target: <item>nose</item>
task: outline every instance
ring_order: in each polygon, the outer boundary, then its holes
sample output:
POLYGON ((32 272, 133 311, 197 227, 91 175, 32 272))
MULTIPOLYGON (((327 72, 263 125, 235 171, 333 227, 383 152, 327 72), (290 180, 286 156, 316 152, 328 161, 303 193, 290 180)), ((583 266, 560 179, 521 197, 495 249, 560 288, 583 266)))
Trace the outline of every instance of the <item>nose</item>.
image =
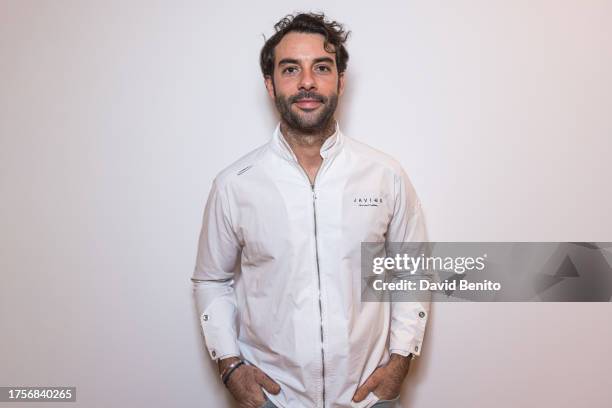
POLYGON ((304 70, 300 78, 299 88, 308 91, 316 89, 316 86, 314 78, 312 74, 309 70, 304 70))

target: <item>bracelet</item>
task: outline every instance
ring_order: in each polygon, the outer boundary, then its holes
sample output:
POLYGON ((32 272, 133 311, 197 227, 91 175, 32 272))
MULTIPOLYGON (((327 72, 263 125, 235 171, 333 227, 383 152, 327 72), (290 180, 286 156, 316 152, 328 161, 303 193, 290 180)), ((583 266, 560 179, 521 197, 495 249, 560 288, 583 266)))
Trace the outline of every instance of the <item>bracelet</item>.
POLYGON ((235 361, 226 367, 225 368, 220 374, 220 378, 223 379, 228 371, 238 364, 239 362, 244 361, 241 359, 239 357, 237 361, 235 361))
POLYGON ((223 384, 227 386, 227 383, 232 373, 239 367, 245 363, 241 360, 234 363, 233 363, 226 369, 222 375, 222 378, 223 384))
POLYGON ((235 361, 226 367, 220 374, 220 378, 223 379, 227 372, 235 366, 241 361, 243 360, 239 359, 236 361, 235 361))

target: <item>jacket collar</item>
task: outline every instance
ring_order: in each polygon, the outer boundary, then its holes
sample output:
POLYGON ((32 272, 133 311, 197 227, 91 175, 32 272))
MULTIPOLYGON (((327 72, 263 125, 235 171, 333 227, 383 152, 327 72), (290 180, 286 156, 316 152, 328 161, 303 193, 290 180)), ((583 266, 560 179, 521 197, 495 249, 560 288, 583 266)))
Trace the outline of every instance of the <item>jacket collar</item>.
MULTIPOLYGON (((325 159, 332 158, 340 152, 344 144, 345 137, 340 130, 338 122, 336 120, 336 125, 335 132, 329 137, 325 141, 321 147, 320 152, 322 158, 325 159)), ((275 128, 271 143, 273 150, 282 157, 288 160, 297 162, 297 158, 281 132, 280 127, 280 121, 275 128)))

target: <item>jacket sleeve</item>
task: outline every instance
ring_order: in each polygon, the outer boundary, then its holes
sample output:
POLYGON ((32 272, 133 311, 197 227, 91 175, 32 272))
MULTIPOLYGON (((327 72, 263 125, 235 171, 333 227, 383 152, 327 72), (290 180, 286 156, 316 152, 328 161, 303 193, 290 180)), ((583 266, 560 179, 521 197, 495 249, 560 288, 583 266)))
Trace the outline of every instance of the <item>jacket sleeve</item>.
POLYGON ((195 304, 200 321, 209 355, 213 360, 233 356, 241 356, 237 344, 236 301, 233 287, 234 275, 239 258, 241 247, 232 227, 227 197, 216 179, 213 183, 205 208, 199 240, 195 267, 192 279, 195 304))
MULTIPOLYGON (((401 169, 401 173, 395 176, 394 184, 395 188, 395 201, 393 217, 389 225, 386 238, 387 248, 387 256, 394 256, 393 252, 398 250, 398 245, 392 246, 388 243, 428 242, 424 215, 420 201, 406 173, 401 169)), ((391 307, 390 342, 389 348, 391 353, 395 353, 405 356, 411 354, 416 357, 420 355, 426 326, 429 315, 430 305, 430 293, 419 293, 418 301, 392 300, 391 307)), ((391 271, 395 278, 415 279, 415 275, 409 276, 409 272, 401 271, 391 271)), ((412 245, 411 248, 424 248, 424 251, 428 251, 429 245, 412 245)), ((420 255, 420 250, 418 254, 413 253, 414 257, 420 255)))

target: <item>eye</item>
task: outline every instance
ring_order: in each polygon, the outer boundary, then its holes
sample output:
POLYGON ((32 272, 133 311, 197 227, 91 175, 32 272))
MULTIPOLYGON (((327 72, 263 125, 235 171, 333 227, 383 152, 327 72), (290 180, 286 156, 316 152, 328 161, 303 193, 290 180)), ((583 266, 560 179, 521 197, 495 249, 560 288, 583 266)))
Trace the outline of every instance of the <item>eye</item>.
POLYGON ((329 66, 325 65, 320 65, 316 67, 316 70, 322 72, 331 72, 331 68, 329 66))
POLYGON ((297 67, 293 66, 291 66, 284 68, 282 71, 283 74, 292 74, 296 72, 297 72, 297 67))

